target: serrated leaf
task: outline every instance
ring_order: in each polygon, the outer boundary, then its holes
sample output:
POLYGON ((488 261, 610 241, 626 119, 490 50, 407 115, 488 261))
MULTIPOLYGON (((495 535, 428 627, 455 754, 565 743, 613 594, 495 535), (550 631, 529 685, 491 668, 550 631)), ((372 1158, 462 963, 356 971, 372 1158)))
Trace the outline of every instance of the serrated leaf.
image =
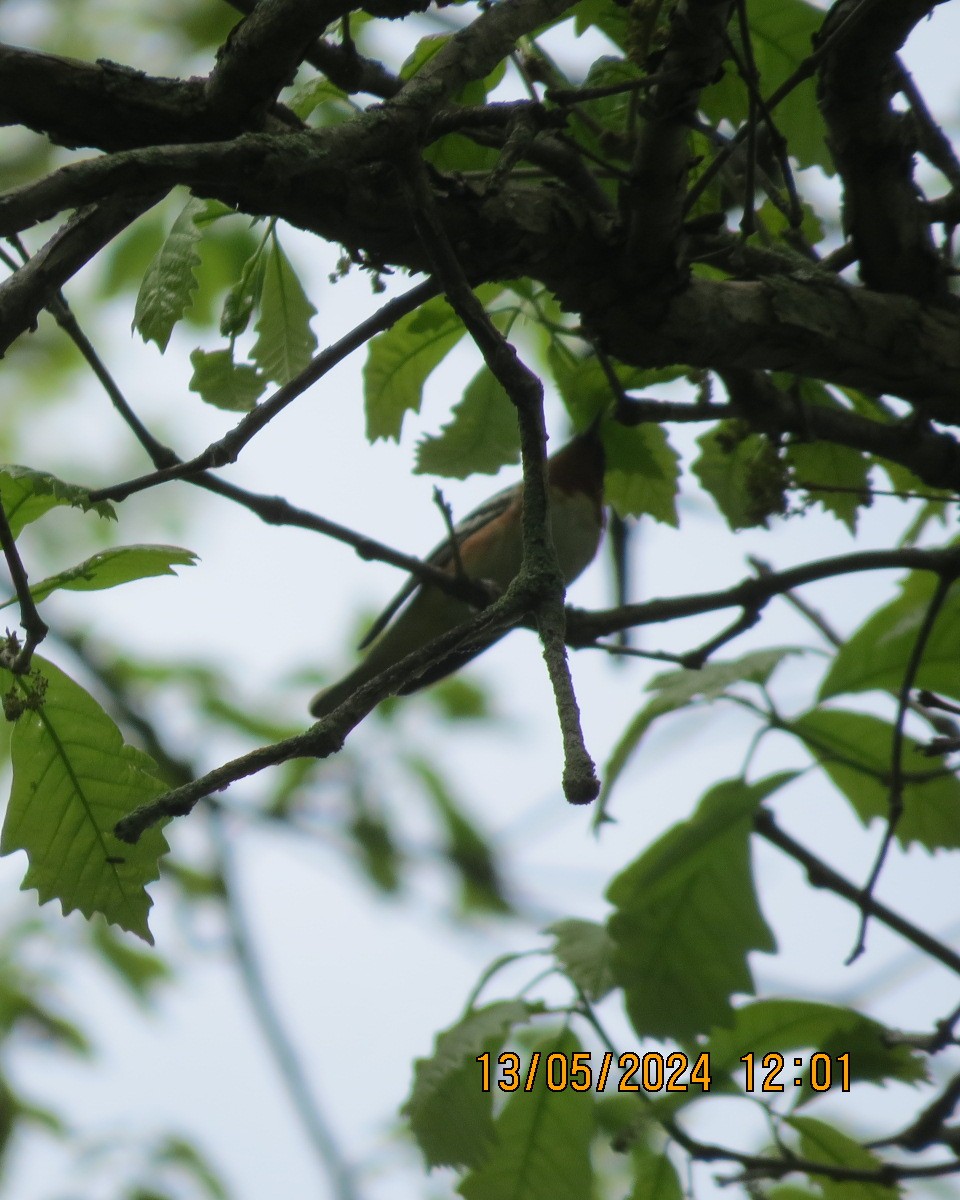
POLYGON ((402 1110, 429 1166, 478 1166, 486 1156, 493 1142, 492 1093, 481 1091, 481 1067, 476 1058, 486 1050, 500 1046, 511 1028, 526 1023, 530 1017, 541 1010, 541 1006, 517 1000, 497 1002, 469 1012, 453 1026, 437 1035, 431 1058, 415 1060, 412 1091, 402 1110))
MULTIPOLYGON (((95 913, 152 943, 147 918, 152 903, 145 886, 159 877, 159 860, 168 847, 159 827, 150 828, 134 846, 120 842, 112 832, 118 819, 167 790, 156 774, 156 764, 144 753, 124 743, 119 729, 89 694, 52 664, 35 656, 33 664, 47 682, 40 706, 21 713, 12 736, 13 786, 0 840, 0 856, 22 849, 27 852, 28 868, 21 887, 37 889, 40 903, 59 898, 65 915, 77 908, 88 918, 95 913)), ((3 671, 2 686, 23 696, 26 682, 3 671)))
POLYGON ((615 947, 605 926, 591 921, 570 918, 553 923, 546 931, 556 939, 552 952, 563 970, 588 999, 597 1002, 612 991, 616 983, 612 971, 612 959, 615 947))
POLYGON ((310 321, 317 311, 307 297, 296 273, 282 249, 274 231, 271 235, 269 248, 265 252, 263 284, 259 302, 259 315, 255 327, 258 337, 250 352, 265 378, 282 385, 290 381, 309 364, 316 350, 317 340, 310 327, 310 321))
POLYGON ((709 662, 697 671, 684 669, 661 673, 648 682, 647 690, 656 693, 648 703, 632 720, 614 747, 603 771, 603 786, 598 803, 597 819, 602 820, 607 801, 624 769, 652 724, 660 717, 687 707, 695 701, 710 701, 724 694, 736 683, 766 684, 778 665, 788 656, 804 652, 796 647, 780 647, 753 652, 734 660, 709 662))
MULTIPOLYGON (((547 362, 563 401, 577 428, 585 427, 600 414, 610 409, 615 397, 605 371, 595 355, 582 356, 575 354, 555 338, 550 341, 546 356, 547 362)), ((684 367, 641 368, 617 362, 612 364, 619 386, 626 392, 638 391, 681 378, 686 373, 684 367)))
POLYGON ((166 349, 173 329, 191 304, 197 285, 196 269, 201 265, 196 246, 202 234, 196 219, 206 212, 206 202, 192 197, 182 209, 163 244, 147 268, 136 300, 133 327, 145 341, 155 341, 162 354, 166 349))
MULTIPOLYGON (((162 545, 132 545, 112 548, 98 553, 83 562, 47 578, 32 586, 30 592, 35 601, 39 602, 56 590, 92 591, 109 589, 135 580, 163 575, 176 575, 173 566, 193 566, 199 557, 192 552, 178 547, 162 545)), ((0 605, 0 609, 16 602, 16 597, 0 605)))
POLYGON ((191 352, 190 357, 193 373, 188 385, 190 390, 200 395, 205 402, 223 410, 241 412, 250 411, 266 387, 266 380, 253 365, 234 363, 232 349, 225 349, 209 352, 196 349, 191 352))
MULTIPOLYGON (((465 333, 464 325, 443 297, 437 297, 399 320, 387 330, 370 340, 363 372, 367 439, 373 441, 383 438, 398 439, 406 411, 419 411, 423 387, 428 377, 465 333)), ((500 285, 488 284, 475 289, 476 296, 485 307, 502 291, 500 285)))
POLYGON ((676 498, 679 486, 679 456, 670 445, 666 433, 659 425, 647 424, 629 428, 610 422, 603 426, 602 437, 606 460, 604 491, 606 501, 621 516, 648 514, 663 523, 677 527, 676 498))
POLYGON ((701 452, 691 467, 705 489, 713 498, 732 530, 767 526, 769 518, 785 510, 784 489, 786 481, 783 466, 771 441, 764 435, 752 432, 744 422, 731 420, 721 422, 696 440, 701 452))
MULTIPOLYGON (((759 76, 758 85, 763 96, 768 97, 795 71, 812 50, 812 38, 823 22, 823 11, 801 0, 752 0, 747 9, 753 56, 759 76)), ((788 151, 803 167, 817 165, 831 175, 834 168, 825 140, 823 121, 817 106, 813 79, 806 79, 773 109, 773 118, 779 132, 786 138, 788 151)), ((749 116, 749 92, 731 62, 726 62, 723 79, 702 91, 699 104, 714 123, 726 120, 738 127, 749 116)))
MULTIPOLYGON (((893 725, 873 715, 831 708, 815 708, 782 727, 798 736, 865 825, 877 818, 885 820, 889 817, 893 725)), ((918 742, 905 734, 903 742, 903 770, 906 776, 902 796, 904 811, 896 829, 896 838, 906 848, 916 841, 929 850, 960 847, 960 780, 953 774, 944 772, 918 753, 918 742)))
POLYGON ((441 435, 424 437, 417 446, 416 473, 463 479, 473 474, 496 474, 503 465, 519 462, 519 438, 516 408, 489 369, 485 364, 466 387, 462 399, 452 409, 453 419, 442 427, 441 435))
POLYGON ((715 1026, 728 1026, 733 1022, 732 994, 753 992, 753 979, 746 957, 751 950, 774 951, 775 941, 758 908, 748 848, 754 815, 760 802, 794 777, 786 772, 749 785, 740 778, 716 785, 704 796, 694 816, 671 829, 613 880, 606 895, 615 909, 607 924, 616 948, 612 969, 624 990, 628 1014, 639 1037, 688 1039, 715 1026))
POLYGON ((592 1173, 589 1151, 594 1129, 594 1103, 591 1094, 570 1089, 551 1091, 546 1084, 548 1055, 560 1054, 568 1065, 572 1054, 582 1050, 578 1041, 569 1030, 539 1043, 533 1050, 542 1056, 530 1091, 525 1085, 511 1095, 495 1123, 496 1151, 462 1181, 457 1189, 466 1200, 503 1200, 507 1197, 521 1197, 525 1200, 582 1200, 591 1195, 592 1173))
MULTIPOLYGON (((869 478, 872 459, 852 448, 824 440, 791 441, 785 448, 785 460, 792 469, 798 487, 809 486, 812 500, 845 524, 851 533, 856 533, 858 510, 871 504, 869 478)), ((806 406, 844 412, 849 411, 823 384, 816 380, 796 379, 786 385, 806 406)))
MULTIPOLYGON (((900 596, 873 614, 839 649, 821 686, 819 696, 821 700, 845 693, 880 690, 896 695, 901 688, 907 664, 937 587, 936 577, 931 573, 916 572, 909 575, 902 584, 900 596)), ((948 592, 924 649, 924 655, 914 682, 916 686, 960 698, 960 672, 956 669, 960 656, 960 586, 958 582, 948 592)))
POLYGON ((795 473, 798 487, 808 490, 813 501, 846 525, 852 535, 856 533, 859 510, 872 504, 869 484, 870 464, 866 457, 853 449, 826 441, 794 442, 786 450, 786 460, 795 473))
POLYGON ((12 464, 3 464, 0 468, 0 500, 13 535, 16 539, 24 527, 57 506, 71 506, 87 511, 95 511, 100 517, 116 520, 116 512, 108 501, 91 501, 89 489, 65 482, 47 473, 12 464))

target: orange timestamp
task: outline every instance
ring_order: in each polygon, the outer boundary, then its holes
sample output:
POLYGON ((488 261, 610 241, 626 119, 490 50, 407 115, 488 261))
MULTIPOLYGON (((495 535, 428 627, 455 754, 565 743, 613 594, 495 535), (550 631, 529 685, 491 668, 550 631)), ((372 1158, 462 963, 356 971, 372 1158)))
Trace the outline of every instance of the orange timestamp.
POLYGON ((703 1051, 692 1064, 689 1055, 679 1051, 665 1055, 659 1052, 638 1053, 630 1051, 616 1056, 610 1051, 603 1053, 598 1071, 593 1070, 593 1057, 590 1052, 552 1053, 533 1052, 525 1072, 521 1070, 520 1056, 511 1050, 499 1054, 493 1069, 491 1053, 486 1052, 476 1057, 481 1069, 481 1091, 490 1092, 493 1074, 498 1089, 505 1092, 532 1091, 539 1076, 550 1091, 604 1092, 609 1084, 619 1092, 687 1092, 692 1085, 708 1093, 711 1085, 709 1053, 703 1051))
MULTIPOLYGON (((521 1058, 515 1051, 503 1051, 495 1060, 489 1051, 479 1055, 481 1091, 489 1092, 494 1084, 502 1092, 533 1091, 539 1077, 549 1091, 604 1092, 608 1086, 619 1092, 685 1092, 696 1087, 704 1094, 711 1090, 712 1078, 709 1052, 703 1051, 694 1059, 681 1051, 665 1054, 653 1051, 642 1054, 630 1051, 616 1055, 611 1051, 604 1052, 596 1072, 591 1052, 533 1052, 525 1071, 521 1069, 521 1058)), ((796 1073, 789 1072, 782 1083, 779 1078, 788 1066, 788 1059, 779 1051, 760 1055, 749 1053, 739 1058, 744 1070, 743 1081, 745 1093, 783 1093, 791 1083, 795 1088, 807 1085, 814 1091, 822 1093, 837 1087, 843 1092, 850 1092, 851 1056, 849 1052, 833 1056, 820 1052, 790 1060, 796 1073)))

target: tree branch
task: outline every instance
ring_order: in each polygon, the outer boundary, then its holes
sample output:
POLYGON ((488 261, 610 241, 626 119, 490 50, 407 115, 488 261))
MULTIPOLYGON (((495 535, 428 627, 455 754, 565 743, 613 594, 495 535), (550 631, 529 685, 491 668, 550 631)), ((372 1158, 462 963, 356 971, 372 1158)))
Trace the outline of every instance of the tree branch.
POLYGON ((121 196, 77 213, 26 263, 0 284, 0 356, 4 353, 20 334, 34 327, 40 311, 55 298, 64 284, 101 249, 160 198, 154 191, 148 194, 121 196))
POLYGON ((942 575, 955 575, 960 567, 960 548, 950 546, 942 549, 924 549, 906 548, 888 551, 868 551, 839 556, 757 576, 749 576, 731 588, 664 599, 657 599, 614 609, 593 611, 573 610, 568 614, 568 641, 573 645, 584 645, 624 628, 644 626, 733 607, 759 610, 773 597, 810 583, 843 575, 876 570, 920 570, 942 575))
POLYGON ((201 799, 259 771, 295 758, 326 758, 340 750, 347 735, 376 705, 456 650, 487 645, 513 626, 530 605, 530 598, 516 579, 503 595, 469 622, 441 636, 371 679, 329 715, 304 732, 256 749, 217 767, 191 783, 175 788, 124 817, 115 825, 114 832, 120 840, 134 844, 145 830, 169 818, 188 815, 201 799))
POLYGON ((259 128, 280 90, 291 82, 309 49, 326 27, 350 9, 350 0, 259 0, 258 4, 231 32, 218 54, 217 63, 204 85, 205 99, 212 113, 240 128, 259 128))
POLYGON ((564 580, 550 530, 549 499, 545 463, 546 430, 543 418, 543 386, 497 329, 473 293, 437 215, 419 151, 405 157, 410 166, 409 203, 414 223, 449 301, 480 350, 487 365, 507 393, 517 410, 523 471, 522 562, 516 582, 532 599, 545 660, 554 692, 564 748, 563 791, 569 803, 582 804, 596 799, 600 786, 595 767, 586 748, 565 647, 564 580))
POLYGON ((949 947, 868 894, 865 890, 855 886, 780 828, 769 811, 761 807, 754 820, 754 827, 757 833, 803 866, 812 885, 830 890, 840 897, 850 901, 862 911, 868 911, 875 918, 955 974, 960 976, 960 956, 949 947))
MULTIPOLYGON (((922 297, 945 293, 947 274, 934 246, 920 192, 913 179, 913 149, 903 117, 894 111, 891 102, 901 83, 896 54, 915 25, 943 0, 902 0, 894 5, 876 5, 869 20, 860 23, 857 37, 839 40, 824 57, 819 70, 818 99, 828 130, 828 142, 844 184, 843 221, 859 259, 861 279, 871 288, 922 297)), ((862 0, 843 0, 832 7, 821 33, 828 38, 832 29, 862 4, 862 0)))
POLYGON ((438 287, 431 281, 425 281, 385 304, 375 313, 318 355, 292 380, 281 387, 238 422, 235 427, 191 460, 163 468, 129 481, 91 492, 91 498, 121 500, 133 494, 173 480, 184 479, 200 475, 208 469, 234 462, 248 442, 286 407, 351 353, 386 328, 436 294, 438 287))

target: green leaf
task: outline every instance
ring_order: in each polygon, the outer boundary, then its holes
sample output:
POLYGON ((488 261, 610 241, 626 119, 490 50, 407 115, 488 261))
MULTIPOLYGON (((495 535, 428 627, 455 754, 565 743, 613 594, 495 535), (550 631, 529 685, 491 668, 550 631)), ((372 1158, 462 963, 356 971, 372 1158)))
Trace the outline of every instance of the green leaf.
POLYGON ((26 525, 38 519, 55 506, 71 506, 87 511, 94 511, 102 518, 116 519, 115 509, 108 501, 91 501, 89 489, 76 485, 66 483, 47 473, 12 464, 3 464, 0 468, 0 500, 15 540, 26 525))
POLYGON ((736 683, 766 684, 779 664, 788 656, 803 653, 798 647, 780 647, 753 652, 735 660, 709 662, 699 670, 678 670, 661 673, 648 682, 647 690, 656 693, 646 706, 634 717, 614 747, 603 771, 603 787, 598 803, 597 819, 602 820, 608 798, 624 769, 652 724, 660 717, 690 706, 696 701, 711 701, 725 694, 736 683))
POLYGON ((290 381, 309 364, 316 350, 317 340, 310 327, 310 321, 317 311, 306 296, 298 277, 281 247, 274 230, 265 257, 263 283, 259 304, 259 315, 255 327, 258 336, 250 355, 267 379, 282 385, 290 381))
MULTIPOLYGON (((845 524, 851 532, 855 534, 859 510, 872 504, 869 486, 871 460, 868 456, 851 448, 824 440, 790 441, 785 450, 785 461, 793 470, 796 486, 801 487, 809 486, 812 500, 845 524)), ((849 412, 848 406, 841 403, 820 381, 776 376, 777 383, 809 407, 849 412)))
MULTIPOLYGON (((740 1057, 750 1051, 756 1055, 755 1078, 763 1079, 762 1056, 769 1051, 791 1054, 798 1051, 819 1052, 832 1057, 849 1054, 849 1080, 879 1084, 892 1079, 912 1084, 925 1080, 926 1072, 922 1056, 904 1044, 895 1044, 885 1026, 849 1008, 803 1000, 785 999, 765 999, 738 1007, 731 1029, 713 1031, 707 1046, 714 1078, 733 1072, 736 1092, 744 1093, 745 1069, 740 1057)), ((802 1071, 790 1066, 779 1082, 799 1075, 810 1076, 806 1060, 802 1071)), ((833 1063, 833 1090, 839 1092, 841 1065, 833 1063)), ((806 1085, 804 1101, 817 1095, 806 1085)))
MULTIPOLYGON (((7 1044, 11 1034, 23 1033, 35 1041, 39 1032, 48 1047, 88 1057, 93 1049, 89 1040, 79 1027, 60 1013, 51 1008, 45 1000, 43 982, 36 974, 24 970, 20 964, 4 957, 0 978, 0 1029, 7 1044)), ((0 1095, 0 1109, 4 1099, 0 1095)))
POLYGON ((456 873, 460 883, 460 898, 463 911, 479 910, 503 913, 511 911, 511 906, 506 896, 497 860, 493 848, 477 827, 467 818, 437 768, 421 755, 411 754, 404 757, 406 764, 422 782, 443 824, 446 837, 444 856, 456 873))
MULTIPOLYGON (((423 158, 441 172, 485 171, 494 167, 500 155, 496 149, 478 144, 475 140, 453 132, 438 139, 426 148, 423 158)), ((431 34, 422 38, 401 68, 401 78, 407 80, 417 74, 452 38, 453 34, 431 34)), ((488 93, 498 86, 505 74, 506 62, 502 60, 486 78, 472 81, 457 93, 452 102, 459 105, 480 107, 485 103, 488 93)))
POLYGON ((784 488, 786 483, 784 468, 770 439, 764 435, 751 432, 748 425, 737 420, 721 421, 697 440, 701 452, 692 468, 704 488, 713 498, 733 531, 759 526, 766 528, 770 517, 785 512, 784 488))
POLYGON ((145 341, 155 341, 161 352, 165 352, 173 329, 190 305, 197 286, 196 270, 201 265, 196 246, 202 234, 196 219, 206 211, 206 202, 192 197, 182 209, 163 244, 148 266, 136 300, 133 327, 145 341))
MULTIPOLYGON (((809 1117, 791 1116, 784 1119, 800 1134, 800 1156, 815 1162, 850 1169, 880 1172, 883 1168, 883 1161, 833 1125, 809 1117)), ((869 1183, 864 1181, 834 1180, 818 1174, 815 1178, 825 1200, 896 1200, 899 1194, 898 1187, 869 1183)))
POLYGON ((591 1195, 593 1176, 590 1159, 590 1145, 594 1129, 594 1101, 590 1093, 571 1090, 550 1091, 546 1084, 549 1054, 561 1054, 569 1067, 570 1055, 581 1050, 579 1042, 568 1030, 540 1043, 532 1052, 541 1055, 532 1087, 528 1092, 525 1084, 511 1095, 495 1123, 496 1150, 460 1183, 458 1190, 466 1200, 503 1200, 509 1196, 529 1200, 583 1200, 591 1195))
POLYGON ((356 846, 364 873, 377 889, 386 894, 396 893, 400 888, 404 857, 383 814, 365 801, 357 804, 357 811, 345 828, 356 846))
POLYGON ((193 373, 188 385, 190 390, 200 395, 205 402, 223 410, 241 412, 250 411, 265 388, 266 380, 253 365, 234 363, 232 349, 223 349, 210 352, 196 349, 191 352, 190 357, 193 373))
MULTIPOLYGON (((616 398, 605 371, 596 355, 578 355, 555 337, 549 343, 546 357, 548 366, 567 409, 578 429, 584 427, 599 415, 611 409, 616 398)), ((614 361, 612 366, 620 387, 627 392, 638 391, 683 377, 686 373, 684 367, 674 366, 663 368, 640 368, 614 361)), ((627 426, 619 428, 628 433, 627 426)))
POLYGON ((440 435, 424 437, 417 446, 416 473, 464 479, 473 474, 496 474, 503 465, 519 462, 519 438, 516 407, 485 364, 466 387, 462 398, 452 409, 453 419, 443 427, 440 435))
POLYGON ((684 1193, 675 1169, 666 1153, 657 1153, 642 1143, 634 1147, 631 1155, 633 1170, 633 1187, 626 1200, 683 1200, 684 1193))
POLYGON ((556 939, 552 952, 563 970, 588 999, 597 1002, 604 998, 616 985, 611 966, 615 946, 605 926, 591 921, 570 918, 553 923, 546 931, 556 939))
POLYGON ((705 795, 694 815, 665 834, 613 880, 606 895, 616 909, 607 924, 615 945, 614 972, 624 990, 628 1015, 640 1037, 688 1039, 715 1026, 733 1024, 732 994, 753 992, 753 981, 746 955, 752 950, 774 951, 775 941, 759 910, 753 884, 749 848, 754 813, 760 803, 794 776, 783 772, 751 785, 739 778, 718 784, 705 795))
POLYGON ((399 74, 401 79, 407 80, 413 77, 442 49, 451 38, 452 34, 431 34, 421 38, 417 43, 413 51, 402 64, 399 74))
MULTIPOLYGON (((841 793, 846 797, 864 825, 877 818, 886 820, 889 815, 893 728, 890 723, 872 715, 831 708, 812 710, 788 723, 785 728, 799 737, 841 793)), ((952 773, 944 771, 919 754, 917 741, 905 735, 903 743, 903 770, 906 777, 903 793, 904 812, 896 828, 897 839, 905 848, 916 841, 929 850, 960 847, 960 780, 952 773)))
POLYGON ((856 532, 859 510, 872 504, 869 486, 870 463, 865 456, 850 448, 826 441, 794 442, 786 448, 786 460, 795 473, 798 487, 808 489, 813 501, 846 525, 852 535, 856 532))
POLYGON ((46 660, 33 659, 47 684, 40 698, 30 699, 28 682, 2 671, 2 686, 22 698, 27 706, 17 720, 12 739, 13 786, 0 840, 0 856, 24 849, 29 864, 21 887, 38 889, 40 904, 59 898, 64 915, 78 908, 87 918, 99 911, 109 921, 153 943, 146 919, 152 902, 144 886, 159 876, 159 858, 168 848, 159 827, 151 828, 133 847, 119 841, 112 832, 117 820, 166 791, 151 758, 124 742, 117 726, 85 690, 46 660))
MULTIPOLYGON (((907 664, 937 587, 937 578, 931 573, 918 572, 909 574, 901 586, 901 595, 872 615, 838 651, 818 694, 821 700, 845 693, 879 690, 897 695, 901 688, 907 664)), ((915 686, 960 698, 960 673, 956 670, 960 655, 960 587, 959 583, 950 588, 925 647, 923 658, 915 679, 915 686)))
POLYGON ((613 0, 581 0, 572 11, 575 17, 575 33, 579 38, 587 29, 596 28, 600 30, 617 46, 622 50, 626 50, 635 28, 635 23, 622 5, 613 0))
POLYGON ((250 256, 243 265, 239 277, 229 290, 223 304, 220 321, 220 331, 223 336, 235 338, 245 331, 254 310, 260 303, 264 284, 266 260, 265 248, 273 227, 272 223, 250 256))
POLYGON ((147 952, 130 945, 126 940, 113 933, 103 920, 94 921, 92 931, 94 945, 100 956, 139 1001, 145 1002, 151 999, 159 984, 169 982, 173 977, 173 973, 167 962, 155 952, 147 952))
POLYGON ((324 77, 317 77, 307 81, 285 100, 286 104, 304 121, 319 109, 320 113, 319 119, 314 123, 316 127, 324 127, 342 122, 358 111, 357 107, 344 91, 324 77))
MULTIPOLYGON (((363 373, 367 434, 369 441, 390 438, 398 441, 404 416, 408 410, 419 412, 423 387, 428 377, 465 333, 464 325, 443 297, 437 297, 399 320, 387 330, 370 341, 363 373)), ((489 305, 503 289, 499 285, 487 284, 474 290, 483 305, 489 305)))
MULTIPOLYGON (((769 97, 812 52, 812 38, 823 22, 823 11, 801 0, 752 0, 747 9, 752 47, 762 96, 769 97)), ((773 111, 773 120, 787 141, 789 153, 804 167, 818 165, 831 175, 834 168, 825 142, 823 122, 817 107, 814 80, 808 79, 800 83, 773 111)), ((725 120, 737 127, 748 118, 749 98, 746 86, 736 73, 732 62, 727 62, 723 79, 701 93, 700 103, 707 116, 716 123, 725 120)))
MULTIPOLYGON (((44 580, 29 588, 32 596, 38 603, 56 590, 88 591, 109 589, 135 580, 163 575, 176 575, 173 566, 193 566, 199 557, 192 552, 178 547, 162 545, 132 545, 112 548, 98 553, 78 564, 44 580)), ((14 598, 0 605, 4 608, 15 602, 14 598)))
MULTIPOLYGON (((494 1141, 492 1110, 493 1093, 481 1091, 481 1067, 476 1058, 487 1049, 492 1053, 500 1046, 512 1027, 526 1023, 542 1007, 519 1000, 497 1002, 469 1012, 457 1023, 437 1036, 431 1058, 415 1060, 413 1089, 402 1110, 429 1166, 478 1166, 487 1155, 494 1141)), ((495 1074, 495 1053, 490 1078, 495 1074)))
POLYGON ((679 485, 679 456, 670 445, 664 430, 659 425, 649 424, 630 427, 608 423, 603 428, 602 437, 606 460, 604 491, 606 500, 620 516, 648 514, 663 523, 677 527, 676 497, 679 485))
POLYGON ((172 1165, 176 1167, 198 1185, 211 1200, 229 1200, 230 1194, 222 1180, 199 1149, 190 1141, 175 1135, 167 1135, 153 1153, 153 1161, 160 1166, 172 1165))

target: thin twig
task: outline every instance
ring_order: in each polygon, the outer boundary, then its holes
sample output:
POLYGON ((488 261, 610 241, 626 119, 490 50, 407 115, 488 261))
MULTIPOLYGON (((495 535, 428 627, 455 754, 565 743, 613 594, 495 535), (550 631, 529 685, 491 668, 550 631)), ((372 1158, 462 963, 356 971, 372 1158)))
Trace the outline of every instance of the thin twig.
POLYGON ((412 219, 425 251, 452 307, 459 315, 492 372, 514 403, 518 413, 523 471, 523 558, 516 586, 531 590, 544 656, 554 692, 564 747, 563 791, 569 803, 584 804, 595 799, 600 787, 594 764, 586 748, 566 652, 565 633, 564 582, 549 529, 549 503, 544 460, 545 434, 542 385, 497 329, 474 294, 436 212, 434 200, 419 153, 414 147, 405 158, 410 171, 403 180, 412 219))
POLYGON ((516 624, 520 615, 529 607, 529 598, 515 579, 503 595, 469 621, 435 639, 377 675, 357 690, 347 701, 306 731, 256 749, 218 766, 201 777, 162 795, 155 800, 141 806, 117 822, 114 831, 117 837, 131 844, 136 842, 145 830, 170 818, 188 815, 200 800, 262 770, 296 758, 326 758, 340 751, 348 733, 382 700, 456 650, 486 644, 516 624))
POLYGON ((435 295, 439 289, 431 279, 419 284, 403 295, 387 302, 376 312, 314 358, 308 366, 245 416, 232 430, 192 459, 113 486, 90 492, 93 500, 122 500, 131 495, 173 480, 184 479, 200 474, 207 469, 233 463, 250 440, 287 406, 355 350, 366 343, 375 334, 382 331, 435 295))
POLYGON ((754 819, 754 827, 757 833, 803 866, 812 886, 826 889, 851 902, 862 911, 867 911, 876 919, 960 977, 960 955, 947 946, 846 879, 780 828, 769 811, 761 807, 754 819))
POLYGON ((456 532, 451 505, 446 500, 439 486, 435 486, 433 490, 433 499, 441 514, 446 528, 451 557, 454 568, 454 576, 463 579, 468 577, 464 569, 460 551, 460 542, 456 532))
MULTIPOLYGON (((892 739, 888 818, 885 833, 863 893, 867 898, 871 897, 878 881, 903 813, 903 789, 904 785, 903 764, 904 725, 915 680, 936 621, 948 594, 956 579, 956 574, 945 572, 940 577, 911 650, 899 691, 897 710, 892 739)), ((868 920, 868 910, 864 908, 861 912, 861 918, 857 941, 847 960, 847 966, 855 961, 865 949, 868 920)))
POLYGON ((25 674, 29 672, 33 653, 48 633, 48 627, 40 616, 30 590, 27 574, 20 557, 18 549, 2 503, 0 501, 0 543, 15 589, 21 613, 21 624, 26 633, 26 638, 22 647, 18 647, 11 661, 4 661, 3 665, 16 674, 25 674))

